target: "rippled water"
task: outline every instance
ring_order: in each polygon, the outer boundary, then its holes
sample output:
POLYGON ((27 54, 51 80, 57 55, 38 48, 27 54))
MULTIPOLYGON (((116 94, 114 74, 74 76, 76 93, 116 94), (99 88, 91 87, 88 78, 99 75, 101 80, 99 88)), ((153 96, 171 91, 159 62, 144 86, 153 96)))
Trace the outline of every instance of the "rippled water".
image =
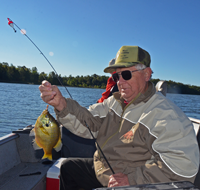
MULTIPOLYGON (((25 127, 31 124, 35 124, 38 117, 41 113, 46 107, 46 103, 43 102, 40 97, 40 93, 37 85, 18 84, 6 83, 0 83, 0 137, 12 132, 14 130, 25 127)), ((171 94, 167 94, 167 98, 171 99, 177 105, 185 112, 188 117, 192 117, 200 120, 200 95, 189 95, 171 94)), ((81 106, 87 107, 92 104, 96 102, 101 96, 102 92, 104 92, 104 89, 79 88, 74 87, 67 87, 74 100, 76 100, 81 106)), ((59 87, 62 93, 65 97, 69 97, 64 87, 59 87)), ((53 112, 53 107, 49 106, 49 112, 55 117, 54 110, 53 112)))
MULTIPOLYGON (((39 85, 16 84, 8 83, 0 83, 0 137, 9 133, 16 129, 23 128, 31 124, 35 124, 38 117, 45 108, 47 104, 43 102, 40 96, 39 85)), ((76 100, 81 106, 88 107, 99 99, 104 89, 79 88, 72 87, 68 87, 68 89, 74 100, 76 100)), ((65 97, 69 97, 64 87, 59 87, 62 93, 65 97)), ((54 111, 52 106, 49 107, 49 112, 55 117, 54 111)))
POLYGON ((196 118, 196 119, 200 119, 200 95, 191 95, 175 94, 167 94, 167 98, 168 98, 173 101, 176 105, 180 107, 185 114, 189 117, 196 118))

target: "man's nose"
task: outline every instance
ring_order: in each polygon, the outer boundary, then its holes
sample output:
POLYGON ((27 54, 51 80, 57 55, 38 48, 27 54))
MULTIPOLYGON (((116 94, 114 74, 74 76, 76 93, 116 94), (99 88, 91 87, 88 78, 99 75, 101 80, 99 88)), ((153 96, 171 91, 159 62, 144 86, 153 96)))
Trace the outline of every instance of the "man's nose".
POLYGON ((118 83, 124 83, 125 81, 121 75, 119 75, 119 78, 118 83))

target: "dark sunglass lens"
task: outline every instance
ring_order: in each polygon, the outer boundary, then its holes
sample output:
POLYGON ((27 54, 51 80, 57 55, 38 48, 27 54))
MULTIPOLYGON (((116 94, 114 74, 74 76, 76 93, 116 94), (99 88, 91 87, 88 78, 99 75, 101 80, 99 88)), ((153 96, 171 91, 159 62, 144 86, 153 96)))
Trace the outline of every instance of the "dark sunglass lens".
POLYGON ((119 75, 117 73, 113 73, 115 74, 112 74, 112 79, 116 82, 118 82, 119 78, 119 75))
POLYGON ((124 80, 130 80, 132 76, 131 71, 127 70, 126 71, 122 71, 121 74, 124 80))

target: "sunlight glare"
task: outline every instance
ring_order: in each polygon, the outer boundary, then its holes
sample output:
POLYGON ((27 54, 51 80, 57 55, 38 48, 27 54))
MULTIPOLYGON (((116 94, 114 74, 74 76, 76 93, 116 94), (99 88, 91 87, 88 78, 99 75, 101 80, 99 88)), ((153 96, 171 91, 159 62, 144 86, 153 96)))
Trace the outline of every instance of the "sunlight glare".
POLYGON ((49 52, 49 55, 52 56, 55 54, 53 52, 49 52))
POLYGON ((26 30, 24 29, 22 29, 20 30, 21 34, 25 35, 26 34, 26 30))

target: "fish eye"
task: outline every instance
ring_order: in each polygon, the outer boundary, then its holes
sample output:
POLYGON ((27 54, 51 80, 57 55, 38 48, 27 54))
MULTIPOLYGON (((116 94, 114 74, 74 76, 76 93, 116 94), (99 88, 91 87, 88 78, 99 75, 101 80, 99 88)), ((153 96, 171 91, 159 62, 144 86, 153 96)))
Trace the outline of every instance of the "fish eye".
POLYGON ((46 127, 49 127, 49 124, 46 123, 46 125, 45 123, 46 127))

